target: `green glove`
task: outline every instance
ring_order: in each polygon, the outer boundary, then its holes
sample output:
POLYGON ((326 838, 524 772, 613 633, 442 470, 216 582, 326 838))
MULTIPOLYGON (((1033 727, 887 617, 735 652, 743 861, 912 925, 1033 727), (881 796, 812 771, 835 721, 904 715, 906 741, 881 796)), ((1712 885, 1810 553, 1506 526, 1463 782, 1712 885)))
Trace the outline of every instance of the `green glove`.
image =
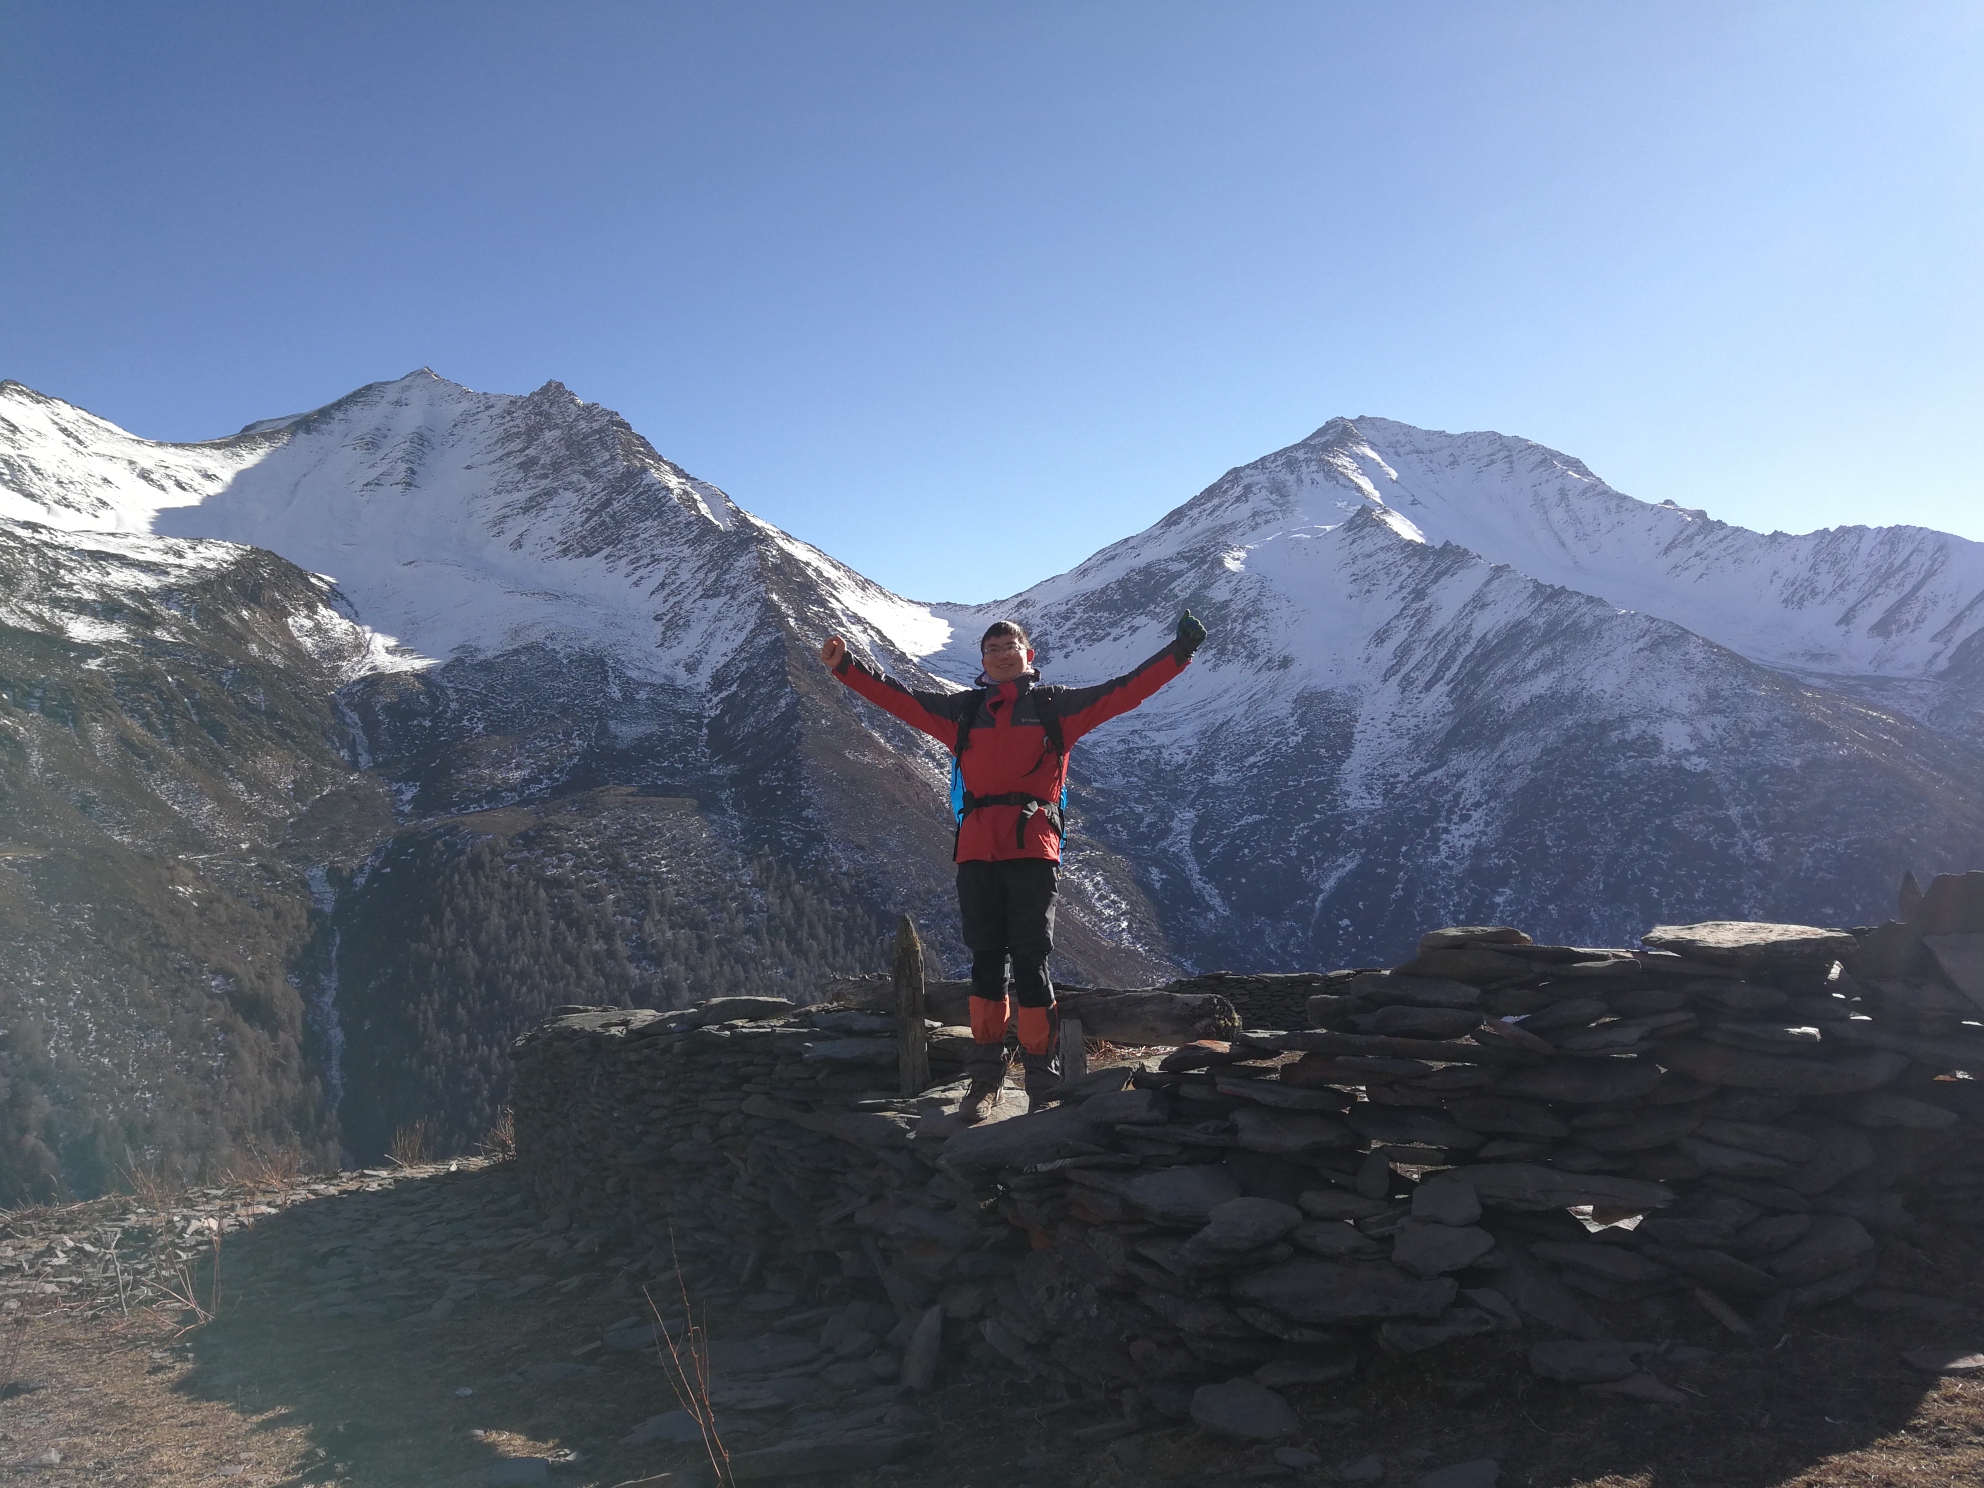
POLYGON ((1187 610, 1178 622, 1175 649, 1181 661, 1190 657, 1207 637, 1206 627, 1187 610))

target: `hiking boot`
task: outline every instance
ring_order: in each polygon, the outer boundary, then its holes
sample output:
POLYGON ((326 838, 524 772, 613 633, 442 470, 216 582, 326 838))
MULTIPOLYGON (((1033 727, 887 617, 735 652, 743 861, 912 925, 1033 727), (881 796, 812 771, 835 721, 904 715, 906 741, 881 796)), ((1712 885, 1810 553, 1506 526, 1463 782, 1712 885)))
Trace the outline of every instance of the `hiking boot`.
POLYGON ((966 1123, 977 1123, 983 1121, 998 1102, 1001 1091, 1001 1084, 980 1084, 974 1083, 959 1108, 959 1115, 966 1123))

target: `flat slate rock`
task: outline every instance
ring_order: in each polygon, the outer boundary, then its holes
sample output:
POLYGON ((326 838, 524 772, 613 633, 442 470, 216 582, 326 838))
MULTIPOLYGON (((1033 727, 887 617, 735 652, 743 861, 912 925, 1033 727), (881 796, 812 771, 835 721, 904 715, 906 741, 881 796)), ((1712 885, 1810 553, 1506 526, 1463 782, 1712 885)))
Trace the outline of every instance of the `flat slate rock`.
POLYGON ((1344 1117, 1349 1127, 1374 1142, 1412 1145, 1455 1150, 1471 1150, 1483 1143, 1480 1135, 1460 1125, 1441 1112, 1424 1108, 1385 1106, 1359 1102, 1344 1117))
POLYGON ((1390 1037, 1407 1037, 1441 1039, 1458 1037, 1471 1032, 1481 1020, 1480 1012, 1466 1008, 1423 1007, 1395 1004, 1354 1019, 1354 1025, 1359 1032, 1390 1037))
POLYGON ((1492 1094, 1578 1105, 1604 1104, 1636 1100, 1651 1094, 1662 1078, 1662 1066, 1646 1058, 1566 1059, 1516 1070, 1500 1078, 1492 1088, 1492 1094))
POLYGON ((837 1437, 794 1440, 761 1450, 730 1454, 727 1465, 736 1482, 753 1482, 877 1468, 923 1450, 930 1444, 923 1434, 878 1430, 850 1432, 837 1437))
MULTIPOLYGON (((632 1446, 653 1443, 682 1446, 701 1444, 704 1439, 701 1425, 686 1410, 679 1409, 645 1420, 620 1439, 620 1446, 632 1446)), ((736 1422, 719 1417, 716 1423, 719 1434, 732 1430, 736 1422)))
POLYGON ((1424 1277, 1443 1275, 1468 1268, 1494 1248, 1494 1236, 1476 1226, 1458 1226, 1427 1219, 1408 1219, 1400 1227, 1393 1241, 1391 1259, 1396 1266, 1413 1275, 1424 1277))
POLYGON ((1448 979, 1482 986, 1534 974, 1535 964, 1486 946, 1425 950, 1395 969, 1399 975, 1448 979))
POLYGON ((1481 1207, 1478 1194, 1470 1184, 1451 1180, 1441 1180, 1436 1177, 1417 1186, 1412 1194, 1411 1203, 1413 1217, 1451 1226, 1472 1226, 1481 1216, 1481 1207))
POLYGON ((1235 1277, 1228 1290, 1234 1300, 1258 1305, 1295 1321, 1317 1323, 1381 1322, 1396 1318, 1434 1318, 1444 1311, 1457 1293, 1456 1283, 1448 1277, 1417 1279, 1385 1263, 1341 1264, 1317 1259, 1299 1258, 1235 1277))
POLYGON ((1659 1183, 1598 1173, 1580 1174, 1528 1163, 1488 1163, 1450 1169, 1441 1174, 1441 1180, 1470 1184, 1486 1207, 1528 1211, 1537 1211, 1583 1205, 1642 1212, 1672 1204, 1676 1194, 1659 1183))
POLYGON ((1417 944, 1420 951, 1478 946, 1529 945, 1533 943, 1529 935, 1518 928, 1507 926, 1453 926, 1426 932, 1417 944))
POLYGON ((1635 1286, 1657 1284, 1672 1278, 1672 1271, 1623 1246, 1588 1242, 1537 1241, 1531 1244, 1531 1253, 1540 1259, 1562 1267, 1568 1266, 1590 1275, 1635 1286))
POLYGON ((1353 1104, 1349 1096, 1338 1090, 1308 1088, 1274 1079, 1223 1078, 1215 1075, 1215 1090, 1219 1095, 1243 1099, 1262 1105, 1284 1110, 1329 1113, 1340 1113, 1353 1104))
POLYGON ((1852 935, 1837 929, 1759 922, 1711 921, 1687 925, 1656 926, 1641 936, 1643 945, 1712 964, 1747 966, 1787 965, 1804 966, 1823 964, 1857 951, 1859 942, 1852 935))
POLYGON ((1658 1055, 1662 1065, 1703 1082, 1801 1096, 1861 1093, 1888 1085, 1905 1070, 1909 1062, 1905 1055, 1885 1050, 1864 1050, 1824 1061, 1749 1051, 1707 1041, 1681 1041, 1663 1047, 1658 1055))
POLYGON ((1098 1154, 1106 1150, 1095 1143, 1095 1129, 1081 1117, 1080 1108, 1064 1106, 979 1124, 949 1138, 944 1159, 955 1167, 1022 1167, 1069 1157, 1098 1154))
POLYGON ((789 999, 767 996, 742 995, 709 999, 691 1010, 694 1023, 704 1025, 726 1022, 782 1018, 792 1013, 796 1007, 789 999))
POLYGON ((1687 1394, 1664 1383, 1651 1374, 1641 1371, 1613 1381, 1586 1384, 1580 1387, 1582 1393, 1620 1397, 1649 1403, 1684 1405, 1691 1399, 1687 1394))
POLYGON ((1581 1130, 1578 1134, 1579 1142, 1595 1151, 1603 1153, 1639 1152, 1669 1145, 1690 1135, 1704 1122, 1700 1109, 1690 1106, 1675 1106, 1644 1111, 1622 1126, 1581 1130))
POLYGON ((1414 1488, 1495 1488, 1499 1480, 1499 1462, 1494 1459, 1479 1459, 1434 1469, 1416 1480, 1414 1488))
POLYGON ((1264 1051, 1317 1053, 1384 1059, 1436 1061, 1446 1063, 1502 1065, 1517 1057, 1512 1051, 1454 1040, 1442 1040, 1395 1038, 1321 1030, 1298 1030, 1267 1035, 1261 1046, 1264 1051))
POLYGON ((1670 1265, 1692 1279, 1708 1287, 1749 1295, 1768 1296, 1782 1290, 1782 1284, 1773 1276, 1723 1251, 1706 1248, 1679 1248, 1659 1253, 1657 1259, 1670 1265))
POLYGON ((1206 1225, 1217 1207, 1241 1196, 1239 1182, 1224 1164, 1163 1168, 1128 1179, 1117 1192, 1158 1223, 1206 1225))
POLYGON ((1912 1315, 1942 1322, 1968 1321, 1977 1315, 1974 1310, 1960 1303, 1945 1298, 1884 1288, 1866 1288, 1853 1297, 1855 1307, 1872 1312, 1912 1315))
POLYGON ((1848 1118, 1858 1125, 1876 1129, 1946 1130, 1958 1122, 1956 1114, 1943 1108, 1889 1092, 1876 1092, 1863 1096, 1848 1108, 1848 1118))
POLYGON ((1813 1218, 1804 1236, 1788 1248, 1762 1262, 1763 1267, 1788 1285, 1807 1286, 1843 1271, 1874 1250, 1876 1245, 1874 1238, 1860 1222, 1848 1216, 1823 1214, 1813 1218))
POLYGON ((1569 1136, 1571 1128, 1564 1120, 1546 1107, 1530 1101, 1485 1095, 1474 1095, 1448 1100, 1446 1108, 1449 1115, 1468 1129, 1488 1135, 1524 1137, 1551 1140, 1569 1136))
POLYGON ((1212 1209, 1206 1226, 1194 1236, 1195 1243, 1221 1250, 1243 1251, 1274 1243, 1302 1224, 1304 1216, 1299 1208, 1270 1199, 1244 1196, 1223 1202, 1212 1209))
POLYGON ((1923 941, 1947 979, 1979 1007, 1984 1009, 1984 934, 1970 933, 1924 935, 1923 941))
POLYGON ((819 1357, 821 1350, 812 1340, 790 1335, 769 1334, 746 1340, 714 1342, 708 1348, 711 1369, 720 1373, 768 1372, 806 1364, 819 1357))
POLYGON ((1162 1092, 1154 1089, 1129 1088, 1095 1094, 1080 1102, 1078 1109, 1082 1119, 1093 1125, 1138 1124, 1161 1124, 1170 1118, 1169 1105, 1162 1092))
POLYGON ((1335 989, 1337 994, 1373 1007, 1410 1006, 1431 1009, 1467 1010, 1479 1008, 1481 991, 1465 983, 1439 978, 1402 975, 1389 972, 1370 972, 1348 979, 1335 989))
POLYGON ((1351 1224, 1336 1220, 1317 1220, 1304 1223, 1289 1233, 1288 1240, 1302 1250, 1331 1259, 1358 1258, 1378 1255, 1381 1249, 1379 1242, 1366 1236, 1351 1224))
POLYGON ((1254 1370, 1254 1378, 1260 1383, 1271 1388, 1284 1388, 1292 1386, 1331 1383, 1354 1374, 1359 1366, 1358 1356, 1352 1349, 1332 1356, 1302 1357, 1297 1356, 1276 1358, 1254 1370))
POLYGON ((1299 1196, 1298 1205, 1311 1219, 1352 1221, 1371 1218, 1384 1213, 1391 1207, 1388 1199, 1367 1197, 1333 1189, 1310 1189, 1299 1196))
POLYGON ((1745 1149, 1729 1147, 1688 1137, 1677 1144, 1679 1151, 1707 1174, 1749 1178, 1781 1179, 1792 1173, 1792 1165, 1783 1160, 1745 1149))
POLYGON ((1911 1367, 1924 1372, 1940 1374, 1984 1374, 1984 1349, 1937 1347, 1905 1351, 1902 1357, 1911 1367))
POLYGON ((802 1055, 803 1063, 835 1066, 893 1065, 898 1057, 898 1044, 895 1038, 865 1037, 826 1037, 809 1044, 802 1055))
POLYGON ((1201 1427, 1216 1434, 1243 1441, 1261 1442, 1281 1440, 1294 1435, 1300 1430, 1300 1419, 1284 1397, 1254 1380, 1242 1378, 1200 1386, 1192 1395, 1191 1419, 1201 1427))
POLYGON ((1402 1354, 1417 1353, 1463 1339, 1498 1331, 1497 1319, 1484 1310, 1467 1307, 1455 1307, 1430 1322, 1391 1320, 1379 1326, 1378 1337, 1381 1346, 1390 1352, 1402 1354))
POLYGON ((1531 1371, 1540 1378, 1569 1383, 1593 1383, 1619 1380, 1639 1371, 1638 1357, 1652 1348, 1651 1344, 1608 1341, 1553 1341, 1537 1344, 1528 1352, 1531 1371))
POLYGON ((1233 1112, 1231 1118, 1238 1145, 1249 1150, 1293 1158, 1355 1145, 1354 1133, 1342 1122, 1329 1115, 1249 1106, 1233 1112))

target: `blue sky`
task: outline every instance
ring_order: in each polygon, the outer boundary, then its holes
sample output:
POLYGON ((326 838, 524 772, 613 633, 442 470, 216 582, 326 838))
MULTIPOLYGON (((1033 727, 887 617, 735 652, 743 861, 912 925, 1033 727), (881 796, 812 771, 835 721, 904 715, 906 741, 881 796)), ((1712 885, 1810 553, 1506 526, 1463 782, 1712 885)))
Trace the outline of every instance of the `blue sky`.
POLYGON ((1984 538, 1984 10, 1968 4, 1441 4, 895 3, 106 5, 0 2, 0 371, 154 438, 205 439, 425 365, 475 388, 524 392, 552 378, 625 414, 665 455, 899 592, 970 601, 1012 593, 1156 519, 1219 475, 1346 413, 1524 435, 1576 454, 1619 488, 1765 529, 1908 521, 1984 538))

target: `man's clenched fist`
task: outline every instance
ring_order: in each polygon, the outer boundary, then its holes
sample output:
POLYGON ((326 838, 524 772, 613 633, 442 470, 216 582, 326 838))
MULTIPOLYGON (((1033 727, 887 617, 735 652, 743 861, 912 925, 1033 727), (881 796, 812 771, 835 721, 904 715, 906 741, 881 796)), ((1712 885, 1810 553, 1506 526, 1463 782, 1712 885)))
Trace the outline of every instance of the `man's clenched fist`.
POLYGON ((823 644, 819 652, 822 662, 830 669, 836 669, 846 655, 847 649, 844 640, 836 635, 828 638, 823 644))

